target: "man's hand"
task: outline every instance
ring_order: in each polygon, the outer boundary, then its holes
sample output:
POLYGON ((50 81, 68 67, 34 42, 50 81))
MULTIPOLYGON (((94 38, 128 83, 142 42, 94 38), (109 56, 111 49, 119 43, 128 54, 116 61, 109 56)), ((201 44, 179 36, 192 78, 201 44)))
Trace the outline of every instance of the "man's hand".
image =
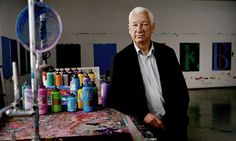
POLYGON ((163 122, 160 120, 162 119, 160 119, 156 116, 153 114, 149 113, 145 116, 144 121, 144 122, 154 128, 159 128, 164 130, 165 127, 164 126, 163 122))

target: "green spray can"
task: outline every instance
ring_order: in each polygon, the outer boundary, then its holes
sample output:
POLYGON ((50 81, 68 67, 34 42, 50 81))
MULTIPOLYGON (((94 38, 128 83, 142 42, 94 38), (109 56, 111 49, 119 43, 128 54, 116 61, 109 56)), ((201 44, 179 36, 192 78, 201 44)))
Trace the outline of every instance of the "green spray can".
POLYGON ((51 111, 54 112, 61 112, 62 111, 62 107, 61 100, 62 99, 61 94, 59 89, 55 86, 55 87, 51 93, 51 102, 52 100, 51 104, 52 102, 51 107, 51 111))

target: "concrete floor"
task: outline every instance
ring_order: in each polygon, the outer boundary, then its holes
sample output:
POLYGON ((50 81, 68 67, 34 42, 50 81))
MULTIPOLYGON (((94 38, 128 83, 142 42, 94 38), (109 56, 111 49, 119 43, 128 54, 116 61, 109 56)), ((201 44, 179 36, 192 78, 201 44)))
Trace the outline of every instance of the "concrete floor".
POLYGON ((190 120, 189 130, 188 131, 189 141, 236 141, 236 87, 232 88, 209 89, 189 90, 190 98, 189 112, 190 120))

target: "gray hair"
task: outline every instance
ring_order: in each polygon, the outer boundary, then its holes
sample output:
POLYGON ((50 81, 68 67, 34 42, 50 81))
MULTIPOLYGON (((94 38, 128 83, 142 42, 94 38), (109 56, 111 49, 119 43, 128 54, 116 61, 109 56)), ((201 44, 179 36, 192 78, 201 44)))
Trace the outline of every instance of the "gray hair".
POLYGON ((149 9, 142 7, 136 7, 133 9, 132 10, 129 14, 129 21, 130 21, 133 14, 136 13, 143 12, 147 12, 148 15, 150 19, 152 25, 153 23, 154 25, 154 18, 153 14, 149 9))

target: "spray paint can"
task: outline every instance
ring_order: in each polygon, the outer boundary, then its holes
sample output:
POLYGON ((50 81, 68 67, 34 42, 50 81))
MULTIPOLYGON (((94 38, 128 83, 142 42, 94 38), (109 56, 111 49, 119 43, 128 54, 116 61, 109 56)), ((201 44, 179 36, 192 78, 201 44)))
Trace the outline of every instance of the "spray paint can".
POLYGON ((42 72, 43 82, 44 86, 48 87, 47 86, 47 72, 45 71, 42 72))
POLYGON ((40 115, 47 114, 48 112, 48 100, 47 91, 46 87, 42 84, 41 84, 38 90, 37 100, 38 104, 39 113, 40 115))
POLYGON ((47 86, 54 86, 54 75, 51 69, 50 69, 47 74, 47 86))
POLYGON ((93 71, 92 70, 91 68, 89 71, 89 77, 91 80, 91 81, 95 82, 95 75, 93 71))
POLYGON ((27 85, 27 86, 24 90, 24 109, 31 109, 33 106, 33 96, 32 92, 31 85, 27 85))
POLYGON ((62 82, 64 86, 69 86, 69 76, 65 69, 63 69, 62 82))
POLYGON ((82 70, 80 70, 78 74, 78 75, 80 82, 80 86, 82 86, 83 82, 84 74, 82 70))
POLYGON ((67 99, 67 111, 69 112, 73 112, 77 111, 77 99, 75 95, 73 94, 72 94, 68 96, 67 99))
POLYGON ((80 87, 80 82, 77 75, 75 74, 73 74, 72 79, 70 83, 70 88, 71 92, 76 94, 77 96, 78 90, 80 87))
POLYGON ((71 81, 73 76, 74 72, 71 67, 70 69, 69 67, 68 73, 69 79, 69 83, 71 81))
POLYGON ((83 111, 86 112, 90 112, 94 111, 93 98, 93 90, 88 83, 89 82, 85 83, 83 88, 82 89, 82 95, 83 107, 83 111))
POLYGON ((52 102, 51 107, 51 111, 54 112, 58 112, 62 111, 62 107, 61 100, 62 99, 61 94, 59 89, 55 86, 55 87, 51 93, 51 102, 52 100, 51 104, 52 102))
POLYGON ((78 109, 81 110, 83 109, 82 94, 82 87, 81 85, 78 91, 77 102, 78 100, 78 109))
POLYGON ((61 75, 59 71, 57 71, 55 78, 55 85, 58 87, 62 85, 62 79, 61 75))
POLYGON ((107 95, 109 94, 110 88, 110 84, 107 82, 103 82, 101 85, 101 92, 102 106, 105 107, 107 106, 107 95))
POLYGON ((91 80, 86 72, 83 79, 83 84, 90 84, 91 80))
POLYGON ((78 74, 78 69, 76 68, 73 69, 74 74, 78 74))

